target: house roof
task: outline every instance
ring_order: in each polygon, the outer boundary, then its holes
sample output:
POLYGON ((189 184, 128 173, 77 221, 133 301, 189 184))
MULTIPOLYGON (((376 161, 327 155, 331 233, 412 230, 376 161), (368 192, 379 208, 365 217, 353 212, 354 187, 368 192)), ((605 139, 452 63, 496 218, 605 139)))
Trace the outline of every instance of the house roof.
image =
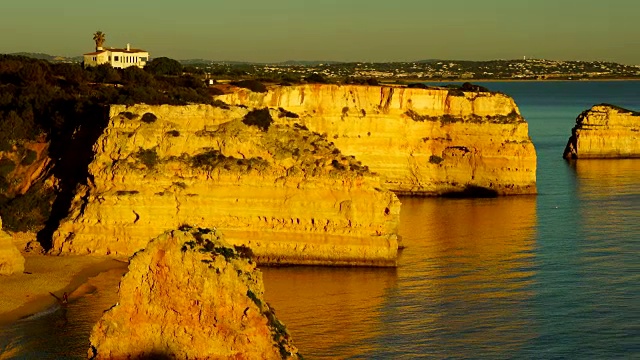
POLYGON ((93 52, 87 53, 83 54, 85 55, 96 55, 101 54, 107 51, 105 50, 102 50, 93 52))
POLYGON ((85 55, 98 55, 107 52, 111 52, 130 53, 147 53, 147 51, 146 50, 130 48, 128 51, 126 48, 104 48, 104 50, 101 50, 93 52, 82 54, 85 55))
POLYGON ((126 48, 106 48, 104 49, 113 52, 133 53, 147 52, 146 50, 130 48, 128 51, 126 48))

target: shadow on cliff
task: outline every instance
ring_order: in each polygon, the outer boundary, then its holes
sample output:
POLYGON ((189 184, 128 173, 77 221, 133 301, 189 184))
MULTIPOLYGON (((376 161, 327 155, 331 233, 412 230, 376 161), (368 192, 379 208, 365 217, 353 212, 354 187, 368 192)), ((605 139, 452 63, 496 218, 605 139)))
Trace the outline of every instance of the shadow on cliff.
POLYGON ((51 213, 42 230, 38 232, 37 237, 38 241, 46 251, 51 251, 53 234, 61 222, 68 214, 78 184, 86 184, 88 179, 88 167, 93 159, 94 154, 92 148, 108 123, 108 115, 109 107, 97 104, 84 105, 81 110, 73 112, 72 118, 60 132, 57 136, 51 136, 50 155, 54 162, 52 173, 59 180, 56 198, 52 205, 51 213))
POLYGON ((131 357, 134 359, 145 360, 167 360, 174 359, 174 357, 173 357, 168 354, 160 352, 150 352, 152 353, 141 355, 131 357))
POLYGON ((493 189, 483 187, 471 185, 467 185, 464 189, 456 191, 452 191, 443 193, 441 197, 448 198, 493 198, 498 197, 498 192, 493 189))
MULTIPOLYGON (((170 354, 158 351, 153 351, 148 353, 131 354, 126 358, 130 359, 143 360, 167 360, 174 359, 176 358, 170 355, 170 354)), ((96 349, 92 346, 90 350, 92 353, 89 359, 96 359, 98 356, 96 349)))

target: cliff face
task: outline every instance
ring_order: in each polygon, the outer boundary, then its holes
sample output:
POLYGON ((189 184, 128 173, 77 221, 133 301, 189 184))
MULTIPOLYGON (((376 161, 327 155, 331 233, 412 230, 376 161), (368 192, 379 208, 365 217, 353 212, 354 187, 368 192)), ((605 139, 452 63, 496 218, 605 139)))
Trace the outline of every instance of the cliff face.
POLYGON ((343 153, 355 156, 375 172, 384 176, 389 189, 401 194, 428 195, 439 195, 479 188, 502 195, 536 193, 536 153, 528 134, 528 125, 521 116, 512 98, 499 93, 477 92, 463 92, 458 90, 381 87, 375 86, 300 85, 273 88, 265 93, 255 93, 245 89, 239 89, 218 98, 226 103, 261 108, 280 109, 281 115, 278 121, 282 123, 298 122, 319 133, 325 133, 343 153))
POLYGON ((603 104, 594 106, 580 114, 576 120, 576 124, 564 152, 563 157, 567 159, 610 158, 640 158, 640 113, 620 108, 615 106, 603 104))
POLYGON ((382 188, 380 179, 354 158, 344 154, 324 137, 298 125, 272 124, 269 111, 252 111, 239 107, 224 109, 204 105, 180 106, 112 106, 107 128, 94 147, 95 156, 90 166, 88 186, 79 186, 68 217, 62 221, 53 238, 54 251, 62 253, 131 255, 159 233, 185 224, 220 228, 232 244, 250 246, 260 263, 377 265, 395 265, 398 245, 396 233, 400 204, 394 194, 382 188))
POLYGON ((2 230, 2 221, 0 218, 0 275, 10 275, 16 273, 22 273, 24 270, 25 259, 23 256, 13 243, 11 236, 2 230))
POLYGON ((5 196, 10 197, 27 192, 33 184, 41 180, 48 175, 51 160, 48 156, 49 143, 44 141, 40 142, 31 141, 24 144, 18 149, 14 151, 6 151, 0 152, 0 188, 5 196))
POLYGON ((297 350, 292 344, 284 326, 275 316, 274 312, 263 299, 264 288, 260 271, 256 269, 255 264, 225 242, 218 232, 204 229, 184 229, 188 231, 170 231, 149 242, 147 248, 135 254, 129 265, 129 270, 120 283, 118 303, 104 314, 91 333, 89 356, 98 359, 129 358, 250 359, 268 359, 297 358, 297 350))

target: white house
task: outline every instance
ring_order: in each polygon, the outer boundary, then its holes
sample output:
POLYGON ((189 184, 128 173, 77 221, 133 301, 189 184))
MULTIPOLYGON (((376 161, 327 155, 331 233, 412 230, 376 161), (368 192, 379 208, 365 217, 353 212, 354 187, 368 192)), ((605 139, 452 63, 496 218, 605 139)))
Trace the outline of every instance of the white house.
POLYGON ((149 59, 149 53, 144 50, 131 48, 129 44, 127 44, 126 48, 109 48, 97 47, 96 51, 94 52, 84 54, 84 67, 95 66, 107 63, 111 64, 112 67, 117 68, 126 68, 132 66, 144 67, 149 59))

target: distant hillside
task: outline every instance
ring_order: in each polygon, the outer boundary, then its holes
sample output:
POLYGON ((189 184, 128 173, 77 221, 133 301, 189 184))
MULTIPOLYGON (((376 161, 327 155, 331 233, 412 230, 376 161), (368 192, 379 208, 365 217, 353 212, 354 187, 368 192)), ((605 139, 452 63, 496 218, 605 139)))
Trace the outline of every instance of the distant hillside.
POLYGON ((22 56, 35 59, 44 60, 51 62, 80 62, 83 60, 82 56, 71 57, 57 56, 41 53, 19 52, 9 54, 9 55, 22 56))
POLYGON ((264 65, 271 64, 269 65, 290 66, 316 66, 322 64, 339 64, 344 63, 339 61, 322 61, 318 60, 314 61, 296 60, 289 60, 282 62, 258 62, 236 61, 232 61, 226 60, 222 61, 218 60, 196 59, 185 59, 183 60, 178 60, 181 64, 185 65, 206 64, 216 64, 239 65, 264 65))

